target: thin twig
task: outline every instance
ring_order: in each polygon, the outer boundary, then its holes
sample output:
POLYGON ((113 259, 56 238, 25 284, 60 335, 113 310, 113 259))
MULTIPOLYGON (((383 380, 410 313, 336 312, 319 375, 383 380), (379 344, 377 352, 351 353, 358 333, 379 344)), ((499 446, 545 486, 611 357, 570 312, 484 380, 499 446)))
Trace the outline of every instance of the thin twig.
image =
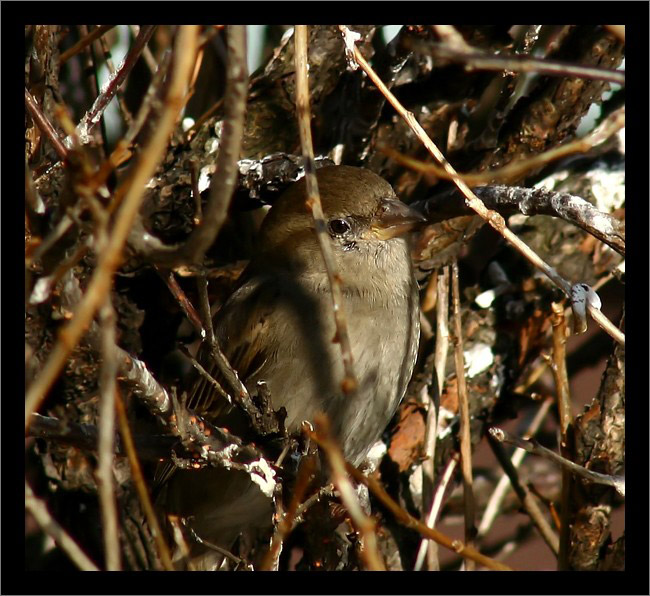
POLYGON ((99 569, 79 547, 75 541, 70 536, 58 523, 50 514, 45 503, 36 497, 26 479, 25 482, 25 509, 31 513, 38 524, 56 543, 79 569, 83 571, 99 571, 99 569))
MULTIPOLYGON (((565 457, 570 458, 573 450, 572 437, 569 431, 573 422, 566 358, 566 334, 567 330, 563 306, 559 303, 552 303, 552 329, 553 345, 551 369, 555 380, 560 426, 560 450, 565 457)), ((564 570, 568 569, 571 512, 572 512, 571 496, 572 476, 566 468, 562 468, 562 483, 560 515, 561 519, 559 552, 558 559, 558 570, 564 570)))
MULTIPOLYGON (((510 484, 508 476, 504 473, 499 480, 486 506, 480 523, 478 528, 477 537, 481 538, 487 534, 498 514, 510 484)), ((524 434, 525 437, 532 437, 538 430, 545 418, 553 402, 549 397, 542 404, 533 418, 524 434)), ((517 470, 523 461, 525 455, 525 451, 518 450, 512 455, 511 462, 513 469, 517 470)), ((546 369, 546 365, 544 365, 544 370, 546 369)))
POLYGON ((465 545, 462 541, 453 539, 434 528, 430 528, 415 518, 391 498, 378 481, 371 477, 367 477, 351 464, 347 463, 347 471, 359 482, 365 484, 374 495, 388 508, 398 521, 407 527, 413 529, 422 535, 455 552, 465 558, 470 559, 490 569, 502 571, 513 571, 510 567, 480 553, 474 548, 465 545))
POLYGON ((99 312, 102 338, 102 363, 99 380, 101 398, 99 416, 98 459, 97 479, 98 483, 98 492, 101 510, 106 566, 107 571, 117 571, 121 570, 116 498, 115 494, 113 468, 115 449, 114 443, 115 429, 115 402, 117 361, 114 349, 116 341, 115 336, 115 312, 108 294, 105 301, 99 312))
POLYGON ((557 399, 563 448, 568 447, 567 438, 569 427, 573 421, 570 396, 568 374, 566 362, 566 345, 567 329, 563 306, 559 303, 552 303, 552 310, 553 314, 552 319, 553 355, 551 368, 555 379, 557 394, 557 399))
POLYGON ((260 571, 276 569, 282 545, 296 525, 297 510, 302 500, 303 496, 311 481, 316 467, 316 460, 312 457, 303 457, 300 464, 293 494, 288 508, 275 529, 268 552, 265 555, 259 569, 260 571))
MULTIPOLYGON (((524 159, 514 161, 500 168, 479 172, 456 173, 470 187, 492 184, 499 182, 508 183, 521 179, 529 172, 536 171, 555 161, 568 156, 587 153, 610 138, 625 126, 625 106, 613 112, 591 132, 584 137, 524 159)), ((424 174, 433 175, 443 179, 454 180, 453 176, 446 168, 419 160, 403 154, 387 146, 382 146, 380 150, 399 163, 424 174)))
POLYGON ((332 473, 332 480, 341 495, 341 499, 349 514, 356 528, 360 533, 363 546, 361 554, 367 569, 377 571, 385 571, 386 568, 378 549, 375 527, 375 522, 363 512, 356 493, 346 471, 346 463, 340 448, 331 437, 329 430, 329 424, 325 416, 318 416, 315 420, 316 431, 315 439, 319 445, 326 452, 332 473))
MULTIPOLYGON (((449 309, 449 267, 443 267, 441 275, 438 275, 436 293, 436 335, 434 355, 434 367, 437 386, 433 390, 433 394, 436 399, 430 399, 427 414, 425 437, 425 454, 427 459, 422 463, 423 485, 423 511, 431 504, 431 511, 433 507, 432 491, 434 479, 435 451, 438 428, 439 402, 446 375, 445 369, 449 345, 448 313, 449 309)), ((440 567, 437 558, 437 544, 424 539, 420 547, 420 551, 428 544, 428 568, 432 571, 440 567)), ((428 520, 427 525, 433 527, 428 520)), ((433 521, 433 517, 428 518, 433 521)))
MULTIPOLYGON (((457 380, 458 399, 460 418, 460 440, 461 468, 463 479, 463 483, 465 534, 465 541, 468 546, 473 547, 475 542, 476 533, 475 518, 475 500, 473 490, 473 481, 471 455, 472 451, 471 440, 470 416, 464 365, 462 329, 460 310, 460 295, 458 275, 458 264, 454 259, 451 269, 452 303, 452 308, 454 328, 454 335, 453 339, 457 380)), ((465 570, 474 570, 473 561, 466 561, 465 570)))
POLYGON ((625 478, 621 475, 608 475, 595 472, 577 464, 565 458, 551 450, 541 445, 535 440, 531 438, 527 440, 514 436, 500 428, 493 427, 488 430, 496 440, 512 444, 519 448, 524 450, 529 453, 543 457, 548 460, 552 461, 566 469, 591 482, 605 485, 613 487, 621 496, 625 497, 625 478))
MULTIPOLYGON (((140 31, 128 53, 121 65, 115 74, 103 88, 101 93, 96 99, 92 106, 84 116, 77 127, 77 131, 80 138, 83 143, 88 143, 90 133, 94 127, 99 121, 104 111, 136 63, 145 46, 153 33, 155 26, 149 25, 141 27, 140 31)), ((184 81, 186 85, 187 80, 184 81)))
POLYGON ((336 338, 340 346, 345 374, 341 387, 345 394, 355 394, 358 383, 355 373, 350 340, 343 306, 342 281, 337 269, 330 238, 327 233, 316 176, 311 131, 310 103, 308 75, 307 25, 296 25, 294 34, 296 79, 296 103, 302 150, 305 164, 305 173, 307 193, 307 205, 310 209, 314 220, 316 232, 328 277, 331 292, 333 313, 336 329, 336 338))
POLYGON ((496 457, 508 478, 513 489, 519 498, 524 509, 553 553, 557 556, 559 551, 559 539, 546 519, 537 501, 528 488, 521 484, 518 477, 517 472, 507 454, 500 443, 494 440, 492 433, 490 433, 490 445, 496 457))
POLYGON ((224 95, 224 119, 215 171, 210 183, 210 191, 208 201, 202 216, 201 225, 195 227, 187 240, 180 246, 165 246, 160 243, 146 245, 144 238, 139 239, 140 251, 151 261, 167 267, 173 267, 185 263, 197 264, 202 262, 206 250, 212 245, 226 218, 229 206, 238 180, 238 162, 242 145, 248 85, 248 76, 246 62, 245 25, 230 25, 227 30, 228 58, 226 73, 226 87, 224 95))
MULTIPOLYGON (((357 47, 351 42, 350 52, 356 62, 364 71, 405 121, 414 133, 444 169, 464 195, 469 206, 523 255, 527 259, 550 279, 570 298, 572 285, 563 278, 507 227, 503 217, 494 211, 488 210, 479 198, 471 190, 433 142, 418 122, 412 112, 407 111, 381 80, 367 62, 357 47)), ((625 338, 623 333, 593 305, 589 305, 588 309, 593 319, 612 337, 620 343, 624 344, 625 338)), ((340 24, 340 27, 347 43, 350 37, 348 28, 340 24)))
POLYGON ((120 262, 122 249, 142 201, 146 184, 150 179, 163 155, 181 107, 183 96, 189 77, 198 30, 198 26, 181 26, 176 43, 177 60, 169 87, 164 110, 147 146, 143 151, 133 173, 126 182, 128 189, 110 233, 106 250, 98 256, 98 263, 88 285, 86 293, 76 309, 72 320, 60 330, 58 340, 41 372, 27 390, 25 405, 25 430, 27 430, 32 413, 36 411, 66 362, 67 357, 77 344, 110 289, 113 274, 120 262))
MULTIPOLYGON (((450 459, 441 478, 432 500, 430 509, 426 518, 426 525, 430 528, 434 527, 441 508, 445 491, 452 477, 458 463, 458 457, 456 456, 450 459)), ((419 547, 414 567, 414 571, 420 571, 424 562, 426 554, 428 559, 427 563, 429 571, 439 570, 439 563, 436 552, 435 562, 437 566, 432 566, 431 555, 431 545, 436 543, 423 537, 419 547)))
POLYGON ((426 44, 427 53, 456 62, 466 63, 466 70, 489 70, 519 72, 533 72, 547 76, 568 77, 605 81, 623 86, 625 85, 625 73, 618 70, 587 66, 543 58, 537 58, 524 54, 520 55, 514 54, 489 54, 468 45, 461 49, 443 43, 439 44, 426 44))
POLYGON ((123 442, 131 468, 131 474, 138 496, 157 547, 160 560, 165 570, 170 571, 174 570, 169 550, 164 538, 158 519, 155 513, 142 471, 131 432, 125 408, 118 389, 115 391, 115 401, 121 434, 123 442))
POLYGON ((172 271, 164 271, 155 266, 155 270, 167 286, 171 293, 177 301, 183 312, 189 321, 198 333, 202 340, 206 338, 206 332, 202 320, 190 300, 180 286, 172 271))
MULTIPOLYGON (((59 419, 38 414, 33 414, 29 430, 27 436, 37 437, 73 446, 79 449, 91 452, 96 452, 98 447, 98 439, 99 433, 96 426, 88 424, 81 424, 66 420, 59 419)), ((177 436, 145 434, 134 436, 134 441, 138 455, 143 460, 150 462, 158 462, 163 458, 168 458, 171 448, 179 442, 177 436)), ((115 455, 122 457, 126 456, 122 443, 118 434, 115 445, 115 455)))
POLYGON ((98 27, 67 50, 60 55, 60 64, 62 65, 72 57, 80 52, 94 41, 104 35, 117 25, 105 25, 98 27))
MULTIPOLYGON (((117 90, 117 97, 122 117, 127 127, 131 125, 133 120, 133 116, 127 106, 125 101, 123 89, 120 86, 117 90)), ((116 70, 112 60, 112 54, 107 42, 103 37, 99 37, 99 43, 104 55, 106 66, 109 72, 109 77, 114 78, 116 70)))
POLYGON ((49 141, 61 160, 65 161, 68 155, 68 150, 64 145, 58 134, 49 120, 39 107, 35 99, 25 87, 25 104, 34 122, 49 141))
MULTIPOLYGON (((150 71, 152 75, 157 71, 158 67, 157 63, 149 47, 145 46, 142 54, 145 62, 150 71)), ((138 37, 137 36, 141 28, 137 25, 128 25, 134 37, 138 37)))

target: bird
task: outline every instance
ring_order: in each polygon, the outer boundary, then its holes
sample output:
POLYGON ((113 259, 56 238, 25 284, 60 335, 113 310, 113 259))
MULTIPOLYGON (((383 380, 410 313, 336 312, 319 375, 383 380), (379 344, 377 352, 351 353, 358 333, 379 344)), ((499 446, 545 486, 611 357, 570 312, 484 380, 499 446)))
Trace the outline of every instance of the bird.
MULTIPOLYGON (((346 318, 357 388, 351 393, 341 389, 345 373, 334 318, 330 285, 311 213, 306 205, 307 189, 305 177, 291 185, 274 203, 259 228, 257 250, 238 281, 235 291, 212 318, 216 340, 250 393, 254 395, 260 382, 266 383, 273 409, 285 408, 287 431, 298 432, 303 421, 313 422, 316 416, 324 413, 347 461, 359 465, 387 427, 404 395, 416 363, 420 329, 419 293, 411 262, 408 233, 426 220, 423 216, 399 200, 389 182, 367 169, 349 166, 328 166, 315 170, 326 226, 342 288, 342 309, 346 318)), ((242 531, 268 529, 272 526, 273 503, 244 472, 219 468, 174 471, 165 482, 164 510, 181 517, 192 534, 191 560, 195 569, 217 569, 223 557, 217 550, 230 548, 242 531)), ((197 376, 190 388, 186 406, 219 426, 235 411, 203 376, 197 376)), ((196 359, 212 375, 219 373, 208 349, 200 349, 196 359)))

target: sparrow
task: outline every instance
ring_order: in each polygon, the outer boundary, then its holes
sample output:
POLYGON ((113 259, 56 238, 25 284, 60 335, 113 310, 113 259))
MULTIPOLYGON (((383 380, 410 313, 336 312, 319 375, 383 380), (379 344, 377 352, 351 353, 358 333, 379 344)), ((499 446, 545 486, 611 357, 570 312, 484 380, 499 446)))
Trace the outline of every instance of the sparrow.
MULTIPOLYGON (((318 413, 327 414, 332 432, 350 463, 360 465, 391 419, 406 390, 416 362, 420 328, 418 290, 411 263, 407 233, 426 218, 398 200, 390 184, 369 170, 344 165, 319 168, 316 173, 327 230, 342 283, 343 309, 346 318, 357 385, 355 393, 343 392, 344 370, 340 346, 335 340, 336 332, 329 281, 310 210, 306 207, 306 179, 294 183, 276 201, 260 226, 257 250, 241 277, 237 289, 214 316, 213 327, 221 349, 253 396, 261 380, 268 386, 274 411, 285 407, 287 431, 298 432, 304 420, 312 422, 318 413)), ((222 558, 204 543, 228 549, 243 530, 272 527, 273 504, 244 472, 214 468, 198 470, 176 470, 166 483, 165 510, 180 516, 196 540, 191 549, 194 568, 214 569, 222 558)), ((233 411, 204 376, 197 377, 189 392, 188 407, 218 425, 233 411)), ((196 358, 209 373, 218 375, 208 349, 202 349, 196 358)))

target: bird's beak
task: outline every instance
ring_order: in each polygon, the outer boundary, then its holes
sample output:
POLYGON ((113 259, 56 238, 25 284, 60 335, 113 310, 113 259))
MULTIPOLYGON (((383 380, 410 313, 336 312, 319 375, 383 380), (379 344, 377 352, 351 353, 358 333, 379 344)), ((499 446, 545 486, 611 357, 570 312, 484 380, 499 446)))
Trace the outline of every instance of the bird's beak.
POLYGON ((413 228, 426 222, 426 218, 420 213, 398 200, 392 199, 384 199, 374 216, 370 227, 375 237, 383 240, 387 240, 404 234, 412 230, 413 228))

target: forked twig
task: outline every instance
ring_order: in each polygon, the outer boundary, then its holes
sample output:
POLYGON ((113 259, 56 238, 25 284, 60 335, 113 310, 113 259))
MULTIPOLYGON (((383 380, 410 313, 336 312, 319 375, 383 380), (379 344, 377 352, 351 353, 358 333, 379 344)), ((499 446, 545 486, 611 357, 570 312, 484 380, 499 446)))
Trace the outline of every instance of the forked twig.
POLYGON ((360 471, 350 464, 346 463, 348 473, 358 481, 366 485, 373 494, 388 508, 398 521, 407 527, 413 529, 422 535, 455 552, 464 558, 471 559, 489 569, 501 571, 513 571, 510 567, 482 554, 472 547, 465 545, 461 540, 455 540, 433 528, 429 527, 415 518, 391 498, 378 481, 371 477, 367 477, 360 471))
POLYGON ((536 440, 532 439, 525 440, 515 436, 499 428, 494 427, 488 430, 492 436, 498 441, 510 443, 532 454, 543 457, 554 462, 589 481, 613 487, 621 496, 625 497, 625 478, 621 475, 609 475, 603 474, 589 470, 559 455, 553 451, 542 446, 536 440))
MULTIPOLYGON (((525 486, 520 483, 516 469, 503 448, 497 441, 491 440, 490 443, 494 453, 508 478, 513 489, 519 498, 523 508, 539 531, 543 539, 551 549, 553 553, 557 556, 559 552, 559 539, 544 516, 537 501, 530 491, 525 486)), ((495 436, 490 432, 492 438, 495 436)))

